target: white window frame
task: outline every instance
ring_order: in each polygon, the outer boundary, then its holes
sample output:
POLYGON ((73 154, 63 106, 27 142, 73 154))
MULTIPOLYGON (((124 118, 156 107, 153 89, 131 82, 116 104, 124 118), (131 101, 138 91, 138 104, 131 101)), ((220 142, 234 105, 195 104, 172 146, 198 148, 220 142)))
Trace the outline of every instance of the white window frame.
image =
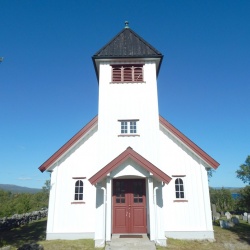
POLYGON ((73 189, 74 193, 73 194, 73 202, 70 203, 72 204, 85 204, 84 199, 84 184, 85 186, 84 180, 87 178, 85 177, 72 177, 74 186, 73 189), (79 184, 81 185, 78 185, 79 184))
POLYGON ((126 119, 122 120, 118 120, 119 123, 120 121, 120 132, 119 136, 139 136, 138 133, 138 123, 139 119, 126 119))
POLYGON ((174 176, 174 202, 188 202, 187 197, 187 192, 186 188, 187 190, 185 183, 186 179, 186 175, 172 175, 173 178, 174 176), (181 180, 182 183, 176 183, 178 179, 181 180), (180 194, 183 194, 183 197, 181 197, 182 195, 180 194), (180 197, 177 197, 178 196, 180 197))
POLYGON ((175 179, 175 198, 178 199, 183 199, 185 198, 185 194, 184 183, 182 178, 179 177, 175 179))

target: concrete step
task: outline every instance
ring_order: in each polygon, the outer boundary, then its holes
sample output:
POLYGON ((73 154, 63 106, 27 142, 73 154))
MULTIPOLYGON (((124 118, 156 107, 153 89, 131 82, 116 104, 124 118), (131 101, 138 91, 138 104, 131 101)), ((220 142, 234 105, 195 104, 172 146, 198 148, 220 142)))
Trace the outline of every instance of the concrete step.
POLYGON ((155 243, 150 241, 147 236, 148 235, 141 235, 144 237, 140 238, 120 238, 120 235, 113 235, 112 238, 111 242, 106 243, 106 245, 105 250, 156 250, 155 243))

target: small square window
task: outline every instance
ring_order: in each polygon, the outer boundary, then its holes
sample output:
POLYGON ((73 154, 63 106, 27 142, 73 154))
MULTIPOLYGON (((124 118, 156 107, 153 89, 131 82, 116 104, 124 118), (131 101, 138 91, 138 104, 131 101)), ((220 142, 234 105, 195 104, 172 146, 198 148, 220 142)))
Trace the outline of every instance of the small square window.
POLYGON ((122 135, 136 135, 137 133, 137 124, 138 120, 119 120, 120 124, 120 131, 122 135))

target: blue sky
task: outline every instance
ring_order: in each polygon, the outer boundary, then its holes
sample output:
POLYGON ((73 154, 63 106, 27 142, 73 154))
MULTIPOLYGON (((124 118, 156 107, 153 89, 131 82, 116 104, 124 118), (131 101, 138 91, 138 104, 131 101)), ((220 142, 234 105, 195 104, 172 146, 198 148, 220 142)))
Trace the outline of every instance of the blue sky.
POLYGON ((46 173, 41 173, 37 168, 98 113, 98 87, 91 56, 116 35, 124 26, 124 21, 128 19, 130 27, 147 41, 164 54, 164 58, 158 80, 158 90, 160 114, 221 164, 209 183, 214 187, 241 187, 245 184, 236 177, 235 172, 250 153, 250 14, 250 1, 171 1, 167 0, 157 1, 108 1, 98 0, 94 1, 12 0, 0 0, 0 56, 4 57, 4 61, 0 64, 0 183, 40 188, 49 177, 46 173))

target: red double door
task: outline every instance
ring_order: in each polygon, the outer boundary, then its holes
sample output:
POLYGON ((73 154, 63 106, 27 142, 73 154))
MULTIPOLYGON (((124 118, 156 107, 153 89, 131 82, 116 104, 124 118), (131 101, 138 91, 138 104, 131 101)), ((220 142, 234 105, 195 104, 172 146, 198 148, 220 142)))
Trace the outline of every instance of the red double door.
POLYGON ((114 179, 113 182, 113 233, 147 233, 146 220, 146 196, 145 179, 114 179))

